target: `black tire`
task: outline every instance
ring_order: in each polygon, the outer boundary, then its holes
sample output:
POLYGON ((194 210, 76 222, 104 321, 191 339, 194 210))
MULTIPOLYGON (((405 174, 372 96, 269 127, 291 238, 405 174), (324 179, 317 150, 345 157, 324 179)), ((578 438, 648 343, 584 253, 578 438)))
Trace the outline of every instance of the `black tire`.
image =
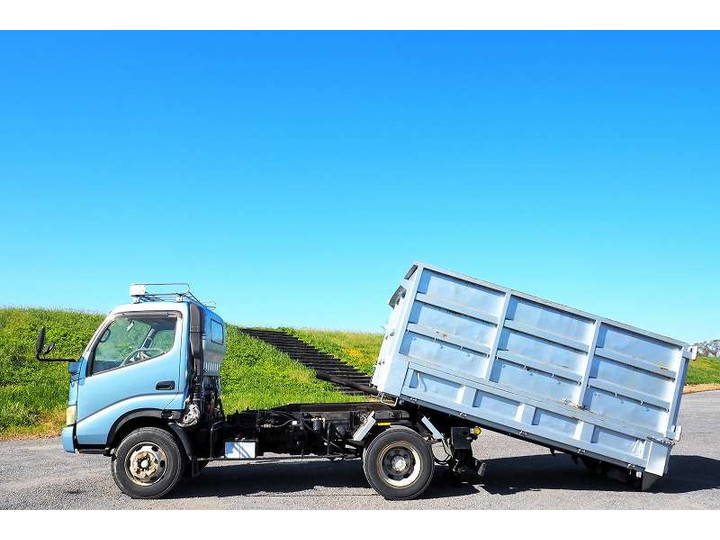
POLYGON ((426 490, 432 480, 434 469, 434 461, 432 451, 425 439, 412 429, 400 426, 396 426, 388 429, 378 435, 365 449, 363 455, 363 469, 367 480, 373 489, 388 500, 406 500, 416 498, 426 490))
POLYGON ((150 499, 162 497, 174 489, 183 478, 186 462, 185 455, 176 440, 168 431, 153 427, 145 427, 132 431, 120 443, 111 461, 111 470, 114 481, 122 492, 133 498, 150 499))

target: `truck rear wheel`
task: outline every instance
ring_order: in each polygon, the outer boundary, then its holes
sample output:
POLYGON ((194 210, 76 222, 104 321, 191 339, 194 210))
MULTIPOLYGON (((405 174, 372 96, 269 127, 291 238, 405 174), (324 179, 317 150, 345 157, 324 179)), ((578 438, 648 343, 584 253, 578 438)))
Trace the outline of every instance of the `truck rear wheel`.
POLYGON ((368 481, 375 490, 387 500, 404 500, 416 498, 425 491, 432 479, 434 468, 434 461, 431 449, 423 437, 410 428, 400 426, 392 427, 381 433, 368 445, 363 454, 363 470, 368 481))
POLYGON ((179 445, 170 433, 160 428, 146 427, 132 431, 121 441, 111 462, 111 469, 113 478, 120 490, 131 497, 148 499, 162 497, 176 487, 183 477, 185 466, 185 457, 179 445))

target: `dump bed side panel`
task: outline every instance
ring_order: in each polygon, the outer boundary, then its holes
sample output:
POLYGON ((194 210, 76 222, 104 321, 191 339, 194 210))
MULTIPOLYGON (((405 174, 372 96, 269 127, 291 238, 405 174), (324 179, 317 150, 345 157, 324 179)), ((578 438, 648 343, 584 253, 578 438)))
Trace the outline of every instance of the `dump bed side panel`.
POLYGON ((415 401, 462 416, 473 418, 479 423, 562 448, 643 469, 656 474, 664 474, 670 447, 679 432, 676 421, 689 353, 683 343, 515 291, 418 263, 408 274, 393 299, 394 306, 373 380, 381 392, 415 401))

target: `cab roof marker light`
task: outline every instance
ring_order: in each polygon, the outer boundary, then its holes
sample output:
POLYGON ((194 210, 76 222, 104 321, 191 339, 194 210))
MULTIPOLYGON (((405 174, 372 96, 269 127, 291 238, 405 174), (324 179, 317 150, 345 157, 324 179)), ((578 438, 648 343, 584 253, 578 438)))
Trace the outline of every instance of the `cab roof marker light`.
POLYGON ((145 296, 146 292, 146 284, 131 284, 129 287, 129 294, 131 298, 135 298, 145 296))

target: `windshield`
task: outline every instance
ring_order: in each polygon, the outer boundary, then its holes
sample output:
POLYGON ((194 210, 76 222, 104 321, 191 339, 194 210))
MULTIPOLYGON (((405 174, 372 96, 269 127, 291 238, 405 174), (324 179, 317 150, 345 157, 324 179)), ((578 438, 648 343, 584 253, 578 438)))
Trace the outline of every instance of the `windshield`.
POLYGON ((168 352, 174 344, 176 331, 177 318, 168 314, 157 315, 147 314, 120 315, 106 328, 95 348, 93 356, 92 374, 152 359, 168 352))

